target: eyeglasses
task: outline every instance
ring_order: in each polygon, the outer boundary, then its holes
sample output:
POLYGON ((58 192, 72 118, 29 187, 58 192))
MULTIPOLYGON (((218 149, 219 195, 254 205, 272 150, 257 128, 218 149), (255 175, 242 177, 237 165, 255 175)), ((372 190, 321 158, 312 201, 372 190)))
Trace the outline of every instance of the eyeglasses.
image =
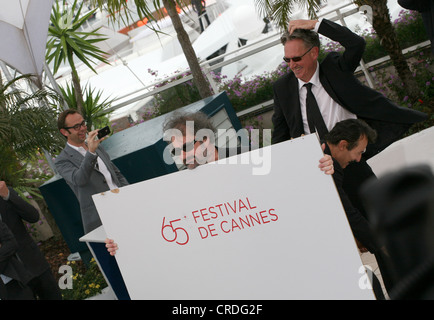
POLYGON ((198 141, 194 139, 193 141, 187 142, 183 144, 182 148, 176 148, 172 149, 171 154, 172 152, 172 156, 178 155, 182 152, 180 151, 189 152, 194 148, 194 146, 198 141))
POLYGON ((69 127, 64 127, 64 129, 72 129, 76 130, 76 131, 80 129, 81 127, 86 126, 86 123, 84 119, 80 124, 77 124, 73 126, 69 127))
POLYGON ((291 58, 283 57, 283 60, 288 63, 290 63, 292 59, 293 62, 297 62, 301 61, 301 60, 314 46, 312 47, 301 56, 291 58))

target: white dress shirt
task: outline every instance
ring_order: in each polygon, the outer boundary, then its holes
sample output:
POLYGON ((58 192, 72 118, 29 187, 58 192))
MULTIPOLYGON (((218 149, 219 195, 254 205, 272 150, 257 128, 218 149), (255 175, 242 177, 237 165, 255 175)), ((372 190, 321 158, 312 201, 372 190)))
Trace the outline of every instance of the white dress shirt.
MULTIPOLYGON (((119 188, 118 187, 113 181, 110 173, 105 164, 99 156, 97 159, 98 167, 98 169, 104 176, 110 189, 110 190, 119 188)), ((84 157, 87 151, 87 150, 82 147, 77 147, 72 145, 68 143, 69 146, 80 152, 84 157)), ((96 154, 94 153, 93 153, 91 154, 96 154)))
POLYGON ((2 274, 0 274, 0 278, 2 279, 3 284, 5 284, 5 285, 11 281, 13 280, 13 279, 9 277, 2 274))
MULTIPOLYGON (((312 92, 316 100, 326 126, 329 132, 334 127, 337 122, 348 119, 356 119, 357 116, 344 108, 331 98, 322 85, 319 79, 319 64, 317 61, 317 67, 315 72, 309 82, 312 83, 312 92)), ((306 109, 306 100, 307 90, 304 84, 309 83, 298 79, 299 89, 299 95, 301 111, 303 121, 304 131, 306 134, 311 133, 308 125, 306 109)), ((314 31, 317 32, 322 20, 322 17, 315 25, 314 31)))
MULTIPOLYGON (((337 122, 348 119, 356 119, 357 116, 344 108, 331 98, 322 85, 319 79, 319 64, 317 61, 317 69, 309 82, 312 83, 312 92, 315 97, 326 126, 329 132, 334 127, 337 122)), ((299 89, 299 95, 301 111, 303 121, 304 131, 306 134, 311 133, 308 125, 306 109, 306 100, 307 90, 304 86, 307 82, 298 79, 299 89)))

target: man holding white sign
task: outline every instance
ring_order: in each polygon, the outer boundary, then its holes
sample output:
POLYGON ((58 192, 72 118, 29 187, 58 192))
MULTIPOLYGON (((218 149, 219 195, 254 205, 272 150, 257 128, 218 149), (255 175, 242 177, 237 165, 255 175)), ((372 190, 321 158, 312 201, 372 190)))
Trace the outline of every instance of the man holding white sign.
POLYGON ((317 159, 324 156, 315 134, 267 147, 273 150, 272 169, 268 175, 252 175, 252 165, 240 165, 241 155, 236 155, 237 165, 222 165, 222 160, 214 161, 215 165, 200 166, 193 170, 184 170, 120 188, 119 194, 109 193, 93 196, 108 236, 116 239, 122 249, 115 254, 132 299, 374 299, 372 291, 359 287, 361 260, 352 234, 332 179, 318 170, 317 159), (128 217, 120 222, 116 213, 121 210, 128 213, 128 217), (319 244, 325 240, 329 245, 326 250, 319 244), (184 188, 185 182, 198 188, 184 188), (142 206, 145 195, 146 205, 142 206), (204 176, 208 183, 204 186, 204 176))
MULTIPOLYGON (((232 155, 236 155, 248 151, 249 147, 241 146, 242 147, 228 146, 217 148, 215 142, 215 134, 216 130, 207 115, 201 112, 195 112, 193 113, 174 113, 172 117, 167 120, 164 126, 165 140, 171 142, 168 146, 168 148, 172 147, 170 153, 174 157, 178 157, 188 169, 193 169, 202 164, 214 162, 232 155)), ((326 154, 319 161, 319 169, 329 176, 334 173, 332 156, 326 154)), ((111 255, 115 255, 117 248, 117 244, 111 239, 106 239, 106 246, 111 255)), ((268 165, 265 173, 269 173, 269 163, 268 165)), ((271 152, 267 148, 264 152, 271 152)), ((167 161, 173 160, 171 159, 164 159, 167 161)), ((261 166, 265 166, 264 161, 261 166)))
MULTIPOLYGON (((172 118, 168 119, 164 127, 165 140, 172 143, 168 145, 173 147, 171 154, 180 157, 183 163, 190 169, 195 169, 198 165, 213 162, 231 156, 246 152, 250 149, 246 142, 239 147, 236 145, 232 146, 228 142, 222 147, 216 148, 215 134, 216 130, 206 115, 200 112, 185 114, 175 113, 172 118)), ((319 168, 327 174, 333 174, 333 162, 328 154, 320 159, 319 168)), ((254 149, 259 146, 253 146, 254 149)), ((264 133, 264 141, 266 135, 264 133)), ((262 163, 263 167, 266 164, 262 163)))
MULTIPOLYGON (((374 254, 379 265, 384 283, 387 290, 392 288, 391 278, 388 274, 383 261, 385 260, 383 250, 378 243, 377 239, 373 232, 371 224, 355 206, 354 206, 343 188, 344 170, 348 165, 354 162, 360 162, 362 155, 366 150, 368 143, 374 143, 377 137, 376 131, 363 121, 356 119, 347 119, 336 124, 332 130, 325 135, 326 145, 325 152, 333 156, 335 170, 333 178, 353 233, 357 241, 358 246, 361 252, 369 251, 374 254)), ((373 274, 374 290, 378 299, 385 299, 382 290, 377 278, 373 274)))

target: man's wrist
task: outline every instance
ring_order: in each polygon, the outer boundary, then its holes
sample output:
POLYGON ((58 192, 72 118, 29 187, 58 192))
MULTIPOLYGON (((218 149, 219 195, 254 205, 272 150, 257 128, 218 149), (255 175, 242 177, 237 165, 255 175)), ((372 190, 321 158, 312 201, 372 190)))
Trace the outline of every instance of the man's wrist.
POLYGON ((319 18, 317 22, 316 22, 313 30, 316 32, 318 32, 319 27, 323 19, 324 18, 319 18))
POLYGON ((3 200, 8 201, 10 197, 10 192, 8 188, 8 192, 6 196, 2 196, 3 200))

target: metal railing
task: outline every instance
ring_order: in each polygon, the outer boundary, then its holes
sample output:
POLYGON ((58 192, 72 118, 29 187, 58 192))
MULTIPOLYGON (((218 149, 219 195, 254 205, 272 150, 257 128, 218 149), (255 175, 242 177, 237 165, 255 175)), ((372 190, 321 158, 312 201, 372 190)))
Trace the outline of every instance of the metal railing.
MULTIPOLYGON (((259 113, 262 111, 266 111, 270 109, 273 105, 274 102, 272 98, 271 100, 265 101, 259 104, 243 110, 238 112, 237 115, 239 117, 246 117, 252 113, 259 113)), ((364 68, 368 70, 372 67, 382 64, 390 60, 390 56, 388 55, 370 62, 364 64, 364 68)), ((403 54, 414 51, 421 48, 429 47, 431 44, 429 40, 423 42, 402 50, 403 54)), ((355 71, 355 73, 362 71, 362 68, 359 66, 355 71)))
MULTIPOLYGON (((203 62, 200 65, 212 88, 215 94, 219 93, 219 88, 212 75, 213 71, 236 62, 252 55, 280 44, 280 34, 275 26, 269 36, 260 40, 241 47, 236 50, 232 51, 203 62)), ((113 111, 132 104, 154 95, 185 82, 189 81, 194 77, 190 74, 182 77, 181 79, 173 80, 181 74, 189 71, 189 68, 174 75, 161 79, 134 91, 132 91, 127 94, 114 99, 111 107, 106 110, 113 111), (167 84, 161 85, 166 82, 167 84)), ((362 11, 354 3, 348 3, 321 14, 319 18, 324 17, 332 21, 338 21, 346 27, 345 18, 357 13, 367 13, 362 11)), ((361 61, 360 65, 355 72, 361 71, 363 72, 370 87, 374 88, 374 82, 368 69, 391 58, 387 56, 369 63, 365 63, 361 61)), ((413 50, 418 47, 429 45, 429 40, 418 45, 403 50, 404 53, 413 50)), ((269 101, 248 109, 255 110, 271 103, 271 101, 269 101)), ((241 114, 245 115, 248 110, 244 110, 241 114)), ((121 58, 122 63, 126 63, 121 58)))
MULTIPOLYGON (((251 43, 237 49, 201 63, 199 63, 212 88, 216 94, 219 92, 218 86, 210 73, 215 70, 231 64, 262 51, 280 44, 280 33, 276 31, 278 28, 273 28, 271 35, 256 42, 251 43)), ((112 103, 112 107, 108 109, 110 112, 129 105, 180 84, 188 81, 192 79, 192 75, 185 76, 180 80, 170 81, 178 76, 181 72, 177 75, 171 76, 157 81, 137 90, 131 92, 125 95, 115 98, 112 103), (167 84, 160 86, 163 82, 172 81, 167 84)), ((345 25, 344 18, 360 11, 353 3, 348 3, 324 13, 319 17, 325 17, 334 13, 331 17, 326 18, 333 21, 339 20, 345 25)), ((370 76, 366 66, 362 64, 361 67, 368 79, 370 76)), ((183 71, 187 73, 188 69, 183 71)))

